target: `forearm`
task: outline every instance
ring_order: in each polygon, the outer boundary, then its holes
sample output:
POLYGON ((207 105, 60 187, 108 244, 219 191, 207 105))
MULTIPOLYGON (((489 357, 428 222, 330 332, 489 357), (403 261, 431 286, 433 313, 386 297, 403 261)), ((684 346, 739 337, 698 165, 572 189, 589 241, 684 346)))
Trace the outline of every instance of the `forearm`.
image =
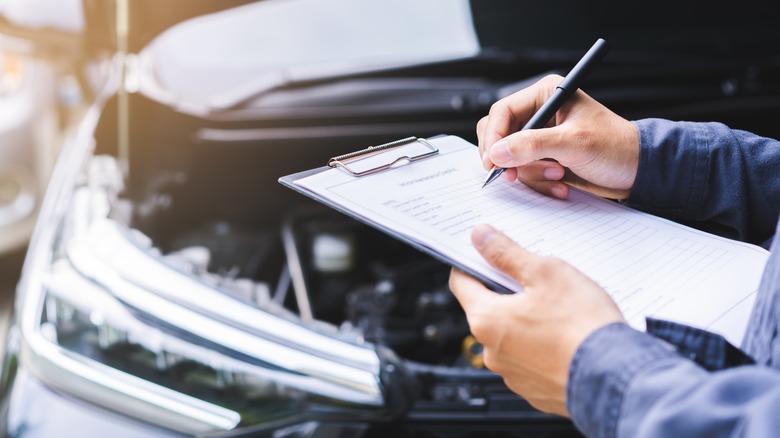
POLYGON ((626 204, 675 220, 689 223, 700 228, 735 239, 760 243, 772 235, 780 209, 780 180, 776 177, 780 169, 780 142, 729 128, 718 123, 673 122, 657 119, 647 119, 634 122, 640 133, 640 157, 637 178, 626 204))

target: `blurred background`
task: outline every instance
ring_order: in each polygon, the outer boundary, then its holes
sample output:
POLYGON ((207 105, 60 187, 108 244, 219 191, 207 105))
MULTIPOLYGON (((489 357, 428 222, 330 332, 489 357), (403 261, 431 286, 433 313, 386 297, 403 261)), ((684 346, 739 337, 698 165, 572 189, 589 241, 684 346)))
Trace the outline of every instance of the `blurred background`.
POLYGON ((61 110, 71 107, 63 101, 65 97, 56 93, 67 88, 67 79, 56 85, 54 72, 51 65, 22 56, 24 48, 19 42, 0 34, 0 314, 4 319, 8 316, 28 242, 31 236, 40 203, 62 140, 62 123, 66 123, 67 114, 61 110))
POLYGON ((279 176, 322 165, 331 156, 413 135, 423 138, 447 132, 475 142, 475 125, 493 103, 551 73, 566 73, 598 36, 610 42, 610 52, 582 89, 628 119, 659 117, 681 120, 715 120, 771 137, 780 137, 780 35, 770 2, 591 1, 469 0, 0 0, 0 343, 6 353, 0 376, 0 436, 90 436, 257 436, 377 437, 576 437, 568 422, 536 412, 483 366, 480 349, 447 285, 448 268, 391 239, 321 209, 276 182, 279 176), (19 279, 14 323, 7 324, 19 279))
MULTIPOLYGON (((32 51, 28 41, 0 32, 0 313, 4 318, 8 316, 25 254, 48 181, 68 127, 78 117, 83 105, 76 77, 63 71, 58 63, 29 56, 32 51)), ((0 2, 0 14, 20 15, 41 20, 35 26, 47 26, 48 20, 56 18, 58 22, 69 23, 68 16, 56 8, 43 8, 39 13, 32 13, 26 8, 36 8, 36 2, 31 2, 24 8, 12 8, 12 2, 0 2)))

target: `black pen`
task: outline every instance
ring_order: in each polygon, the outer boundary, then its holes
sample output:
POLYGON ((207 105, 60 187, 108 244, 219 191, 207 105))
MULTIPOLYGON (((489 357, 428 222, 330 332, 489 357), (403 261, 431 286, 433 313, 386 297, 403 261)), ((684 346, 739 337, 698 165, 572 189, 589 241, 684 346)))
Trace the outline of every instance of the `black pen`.
MULTIPOLYGON (((558 86, 556 90, 552 95, 528 121, 522 129, 522 130, 543 128, 565 102, 580 86, 582 82, 592 70, 596 63, 602 59, 606 52, 608 47, 606 41, 600 38, 595 43, 573 68, 558 86)), ((496 179, 504 172, 505 168, 494 166, 487 174, 483 187, 496 179)))

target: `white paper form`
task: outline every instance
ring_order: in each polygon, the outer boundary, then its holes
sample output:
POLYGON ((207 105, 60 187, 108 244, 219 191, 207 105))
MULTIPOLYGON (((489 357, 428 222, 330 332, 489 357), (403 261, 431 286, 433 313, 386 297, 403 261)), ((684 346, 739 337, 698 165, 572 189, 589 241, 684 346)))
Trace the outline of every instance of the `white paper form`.
POLYGON ((761 248, 701 232, 573 189, 568 200, 559 200, 541 195, 519 183, 500 180, 481 189, 485 174, 475 146, 458 137, 447 136, 428 140, 440 149, 439 155, 387 171, 357 178, 341 170, 330 170, 298 180, 296 184, 325 198, 380 228, 390 229, 512 290, 520 291, 521 287, 512 279, 488 265, 471 245, 470 234, 474 224, 485 223, 492 225, 532 252, 558 257, 570 263, 606 289, 632 326, 643 331, 645 315, 667 319, 719 332, 738 345, 741 340, 768 253, 761 248))

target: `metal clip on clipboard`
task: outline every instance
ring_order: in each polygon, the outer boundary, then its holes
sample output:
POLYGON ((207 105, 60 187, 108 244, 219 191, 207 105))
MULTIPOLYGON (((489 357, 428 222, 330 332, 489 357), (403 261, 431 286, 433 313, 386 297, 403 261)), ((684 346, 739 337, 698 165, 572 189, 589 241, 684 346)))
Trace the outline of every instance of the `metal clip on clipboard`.
POLYGON ((361 176, 390 168, 404 161, 409 162, 415 161, 438 154, 439 150, 433 145, 424 139, 413 137, 405 138, 379 145, 369 147, 365 149, 342 155, 330 158, 328 162, 328 166, 334 168, 339 167, 344 169, 354 176, 361 176), (385 157, 385 152, 393 150, 401 151, 402 155, 389 155, 389 159, 378 160, 376 165, 372 159, 377 159, 381 153, 381 157, 385 157), (362 162, 369 166, 362 170, 354 167, 362 162), (414 149, 413 146, 422 146, 416 148, 413 154, 408 151, 414 149))

